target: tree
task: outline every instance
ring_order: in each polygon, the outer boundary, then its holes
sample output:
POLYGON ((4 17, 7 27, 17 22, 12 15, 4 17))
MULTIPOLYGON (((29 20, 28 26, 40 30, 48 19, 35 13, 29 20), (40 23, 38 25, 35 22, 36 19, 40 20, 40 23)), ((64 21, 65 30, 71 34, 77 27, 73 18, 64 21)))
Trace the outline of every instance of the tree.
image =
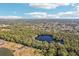
POLYGON ((56 50, 54 48, 50 48, 47 53, 48 56, 55 56, 56 54, 56 50))

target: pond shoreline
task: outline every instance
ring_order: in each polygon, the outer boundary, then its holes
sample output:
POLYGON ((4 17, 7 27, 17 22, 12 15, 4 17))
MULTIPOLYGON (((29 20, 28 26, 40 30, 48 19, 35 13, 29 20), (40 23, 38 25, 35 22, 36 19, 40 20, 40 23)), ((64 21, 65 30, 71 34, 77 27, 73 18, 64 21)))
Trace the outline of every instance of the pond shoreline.
POLYGON ((53 35, 47 34, 39 34, 41 35, 37 35, 35 38, 36 40, 43 41, 47 41, 48 43, 52 43, 50 42, 54 41, 54 39, 53 35))

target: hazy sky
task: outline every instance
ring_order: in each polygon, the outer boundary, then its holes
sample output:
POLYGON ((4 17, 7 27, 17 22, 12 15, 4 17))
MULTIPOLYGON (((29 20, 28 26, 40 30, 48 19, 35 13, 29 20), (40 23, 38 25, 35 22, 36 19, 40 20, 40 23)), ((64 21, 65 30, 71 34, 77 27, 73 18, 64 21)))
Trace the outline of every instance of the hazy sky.
POLYGON ((15 4, 9 3, 5 4, 7 3, 1 4, 0 2, 0 18, 28 18, 26 19, 31 18, 31 19, 36 18, 44 18, 42 19, 46 18, 50 19, 49 18, 51 19, 52 18, 73 18, 71 19, 75 18, 79 18, 79 4, 77 3, 64 3, 66 4, 60 3, 49 3, 45 4, 41 3, 24 3, 26 4, 22 3, 24 4, 17 3, 15 4))

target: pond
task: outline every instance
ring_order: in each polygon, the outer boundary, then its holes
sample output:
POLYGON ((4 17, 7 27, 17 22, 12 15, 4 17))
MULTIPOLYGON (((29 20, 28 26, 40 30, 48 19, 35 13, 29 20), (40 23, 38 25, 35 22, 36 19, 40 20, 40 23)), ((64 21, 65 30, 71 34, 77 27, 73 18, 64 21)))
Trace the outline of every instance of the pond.
POLYGON ((64 44, 64 39, 60 39, 59 42, 62 44, 64 44))
POLYGON ((54 38, 52 35, 46 34, 40 34, 42 35, 38 35, 36 38, 37 40, 42 41, 46 41, 50 43, 51 42, 55 39, 54 38))
POLYGON ((12 51, 6 48, 0 48, 0 56, 13 56, 13 55, 12 51))

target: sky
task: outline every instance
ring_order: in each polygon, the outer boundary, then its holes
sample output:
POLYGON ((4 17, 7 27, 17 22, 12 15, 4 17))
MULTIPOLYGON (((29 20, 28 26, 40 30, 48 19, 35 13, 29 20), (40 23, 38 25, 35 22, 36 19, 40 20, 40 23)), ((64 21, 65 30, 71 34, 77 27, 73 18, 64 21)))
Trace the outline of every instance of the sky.
POLYGON ((63 18, 68 19, 79 19, 79 4, 77 3, 0 3, 0 18, 9 19, 7 18, 12 18, 16 19, 14 18, 19 19, 23 18, 26 19, 65 19, 63 18))

